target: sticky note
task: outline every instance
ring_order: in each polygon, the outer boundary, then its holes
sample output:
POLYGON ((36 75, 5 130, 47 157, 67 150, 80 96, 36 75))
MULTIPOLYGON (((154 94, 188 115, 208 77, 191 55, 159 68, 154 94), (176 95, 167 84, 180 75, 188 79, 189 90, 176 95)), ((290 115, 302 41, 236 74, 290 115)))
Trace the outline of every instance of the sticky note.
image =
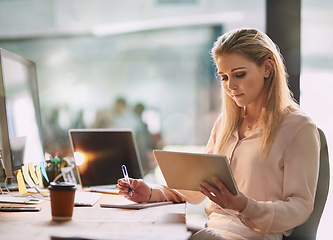
POLYGON ((25 182, 32 188, 36 187, 35 186, 35 185, 29 174, 28 170, 28 166, 27 165, 23 165, 22 167, 22 171, 25 182))
POLYGON ((46 171, 45 167, 45 163, 44 162, 40 162, 40 168, 44 177, 45 178, 48 183, 49 181, 46 171))
POLYGON ((33 163, 29 163, 28 165, 30 176, 31 176, 33 180, 36 185, 39 185, 39 181, 35 172, 35 170, 33 166, 33 163))
POLYGON ((35 166, 35 169, 39 183, 39 187, 43 188, 44 187, 43 184, 42 174, 41 171, 40 164, 39 164, 35 166))
POLYGON ((22 174, 21 170, 20 169, 16 171, 13 172, 17 175, 16 176, 18 184, 19 194, 22 195, 27 193, 27 191, 24 180, 22 174))

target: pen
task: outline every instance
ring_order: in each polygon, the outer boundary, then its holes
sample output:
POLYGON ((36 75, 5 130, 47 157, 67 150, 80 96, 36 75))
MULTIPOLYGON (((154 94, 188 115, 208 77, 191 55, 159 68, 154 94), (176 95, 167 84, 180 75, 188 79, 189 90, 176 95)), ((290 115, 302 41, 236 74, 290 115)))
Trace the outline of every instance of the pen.
MULTIPOLYGON (((127 169, 125 165, 122 165, 122 171, 126 182, 130 185, 129 177, 128 174, 127 169)), ((129 188, 129 193, 131 197, 132 195, 132 190, 133 189, 129 188)))

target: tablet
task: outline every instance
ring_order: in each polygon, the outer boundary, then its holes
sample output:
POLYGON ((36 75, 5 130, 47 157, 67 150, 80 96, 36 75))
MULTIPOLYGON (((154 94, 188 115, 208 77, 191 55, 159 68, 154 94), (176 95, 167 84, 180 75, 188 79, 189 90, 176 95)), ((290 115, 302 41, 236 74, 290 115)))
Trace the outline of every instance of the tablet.
POLYGON ((215 174, 235 196, 238 194, 238 189, 236 184, 227 158, 225 155, 209 154, 195 153, 154 150, 153 152, 156 159, 167 184, 169 188, 187 190, 200 191, 200 182, 205 181, 209 183, 213 186, 217 187, 212 178, 215 174))

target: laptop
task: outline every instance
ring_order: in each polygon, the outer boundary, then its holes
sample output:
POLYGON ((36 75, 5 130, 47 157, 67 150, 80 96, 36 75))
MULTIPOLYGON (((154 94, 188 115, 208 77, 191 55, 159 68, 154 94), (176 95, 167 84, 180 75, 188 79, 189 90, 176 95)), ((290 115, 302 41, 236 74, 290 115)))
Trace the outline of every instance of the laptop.
POLYGON ((121 166, 126 165, 130 178, 143 178, 143 171, 136 142, 132 131, 128 129, 70 129, 69 134, 72 150, 75 156, 79 156, 83 157, 83 163, 79 165, 78 160, 76 157, 77 173, 80 184, 84 190, 101 192, 116 191, 115 187, 119 178, 123 178, 121 166))

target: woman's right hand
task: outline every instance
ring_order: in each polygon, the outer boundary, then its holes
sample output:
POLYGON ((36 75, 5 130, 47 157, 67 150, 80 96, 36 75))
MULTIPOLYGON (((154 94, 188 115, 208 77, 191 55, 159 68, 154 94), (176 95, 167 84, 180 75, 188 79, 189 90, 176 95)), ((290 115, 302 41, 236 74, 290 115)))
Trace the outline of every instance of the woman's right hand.
POLYGON ((135 179, 129 178, 130 184, 128 184, 125 180, 125 178, 122 178, 118 180, 118 183, 116 187, 119 191, 119 194, 132 201, 141 203, 142 202, 148 202, 150 198, 152 191, 152 189, 141 179, 135 179), (129 192, 129 188, 133 189, 132 190, 132 197, 129 192))

